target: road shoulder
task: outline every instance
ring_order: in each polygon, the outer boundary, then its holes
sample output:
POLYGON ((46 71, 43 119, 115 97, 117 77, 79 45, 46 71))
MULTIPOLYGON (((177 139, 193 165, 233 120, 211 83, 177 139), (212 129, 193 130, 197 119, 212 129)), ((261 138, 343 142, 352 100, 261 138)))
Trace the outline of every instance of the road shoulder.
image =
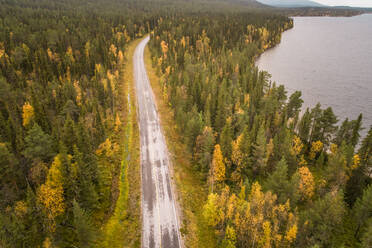
POLYGON ((178 132, 173 117, 173 111, 163 97, 159 78, 156 74, 156 70, 152 66, 150 51, 147 45, 145 51, 145 65, 151 86, 154 94, 163 134, 165 137, 171 162, 170 171, 172 178, 174 188, 174 192, 176 199, 178 215, 180 219, 182 239, 184 243, 184 247, 214 247, 216 244, 213 231, 205 223, 202 216, 202 207, 207 197, 208 191, 198 174, 192 169, 191 160, 191 155, 187 150, 186 145, 182 143, 182 138, 178 132))
POLYGON ((103 228, 102 242, 100 242, 99 247, 108 247, 112 248, 119 247, 141 247, 141 190, 140 161, 139 156, 140 152, 139 137, 139 130, 137 120, 137 111, 133 72, 133 55, 136 47, 142 39, 138 39, 131 42, 125 50, 125 59, 120 74, 122 98, 121 101, 123 105, 121 110, 123 118, 123 131, 118 135, 123 135, 123 148, 122 161, 120 173, 120 182, 118 187, 120 191, 118 199, 116 203, 114 212, 103 228))

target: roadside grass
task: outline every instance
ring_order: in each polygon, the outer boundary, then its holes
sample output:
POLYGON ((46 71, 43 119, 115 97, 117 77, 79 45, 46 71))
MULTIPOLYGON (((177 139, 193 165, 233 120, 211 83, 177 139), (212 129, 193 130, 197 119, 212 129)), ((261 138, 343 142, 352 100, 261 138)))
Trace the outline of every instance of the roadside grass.
POLYGON ((120 72, 120 78, 121 82, 120 87, 122 92, 121 97, 123 97, 121 102, 125 105, 122 109, 124 120, 122 135, 122 159, 120 171, 119 190, 119 195, 115 207, 114 212, 105 225, 102 230, 102 238, 99 243, 99 247, 108 247, 112 248, 121 247, 141 247, 141 184, 139 152, 140 152, 139 139, 139 130, 137 121, 136 102, 136 98, 134 89, 133 74, 133 55, 136 47, 141 39, 138 39, 130 43, 126 50, 124 66, 120 72))
POLYGON ((156 75, 156 71, 152 66, 151 56, 148 46, 145 47, 145 65, 148 75, 155 97, 158 111, 162 128, 164 133, 173 167, 173 174, 172 179, 174 179, 177 193, 175 192, 178 204, 180 205, 181 217, 181 231, 183 242, 185 247, 207 247, 209 248, 216 247, 216 240, 214 230, 207 225, 202 215, 203 206, 206 201, 208 194, 208 189, 202 180, 198 172, 194 170, 191 164, 191 155, 188 151, 186 146, 182 141, 181 135, 178 131, 173 117, 174 113, 168 104, 163 98, 159 77, 156 75))

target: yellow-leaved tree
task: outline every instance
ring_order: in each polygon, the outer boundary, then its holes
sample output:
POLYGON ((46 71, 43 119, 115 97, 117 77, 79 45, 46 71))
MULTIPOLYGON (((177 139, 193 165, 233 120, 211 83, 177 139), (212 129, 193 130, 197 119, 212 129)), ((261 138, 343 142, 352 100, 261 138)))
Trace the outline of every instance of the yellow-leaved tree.
POLYGON ((300 154, 302 150, 304 145, 303 144, 301 140, 298 136, 295 135, 293 138, 292 142, 292 146, 290 150, 291 154, 294 156, 296 156, 300 154))
POLYGON ((216 193, 212 193, 208 195, 208 199, 206 204, 204 205, 203 210, 203 216, 207 222, 209 226, 215 227, 219 221, 218 210, 218 202, 217 204, 218 199, 218 195, 216 193))
POLYGON ((357 154, 356 153, 353 157, 353 163, 351 167, 352 170, 357 169, 359 167, 360 163, 361 160, 359 155, 357 154))
POLYGON ((55 229, 55 218, 60 215, 64 213, 65 209, 65 206, 63 194, 63 186, 62 179, 63 181, 61 170, 61 162, 60 155, 57 155, 54 160, 48 172, 47 180, 39 189, 37 194, 38 200, 42 205, 47 216, 49 221, 49 228, 52 233, 55 229))
POLYGON ((264 221, 263 225, 262 226, 263 230, 263 234, 259 241, 259 247, 265 248, 269 248, 273 247, 271 245, 271 225, 269 221, 264 221))
POLYGON ((237 183, 241 182, 242 178, 243 160, 243 155, 240 148, 243 135, 241 134, 236 140, 232 142, 232 151, 231 160, 236 167, 235 171, 232 173, 231 178, 235 183, 237 183))
POLYGON ((163 55, 163 56, 166 60, 167 56, 168 48, 168 44, 164 41, 161 41, 161 47, 163 55))
POLYGON ((314 194, 315 184, 313 176, 308 167, 304 166, 298 169, 299 179, 298 189, 300 193, 302 200, 307 200, 311 198, 314 194))
POLYGON ((242 187, 242 191, 238 196, 231 194, 227 186, 223 189, 220 194, 210 194, 207 202, 204 206, 203 215, 209 226, 216 228, 218 232, 223 238, 224 247, 261 247, 290 247, 296 239, 297 233, 297 219, 290 207, 289 200, 284 204, 278 204, 276 195, 269 191, 263 192, 259 183, 256 182, 252 184, 248 197, 245 196, 245 187, 242 187))
POLYGON ((212 192, 213 192, 215 184, 217 186, 219 186, 225 179, 225 169, 224 160, 221 149, 219 144, 217 144, 214 149, 212 162, 211 165, 209 175, 210 173, 210 180, 212 192))
POLYGON ((114 129, 116 133, 117 132, 122 128, 122 123, 120 119, 120 117, 117 113, 115 119, 115 125, 114 129))
POLYGON ((23 126, 25 127, 31 123, 31 122, 34 118, 34 109, 30 103, 29 102, 25 102, 22 108, 23 113, 22 114, 23 122, 23 126))
POLYGON ((311 150, 310 151, 309 158, 312 160, 314 160, 317 154, 323 150, 323 143, 320 141, 315 141, 317 142, 312 142, 311 150))

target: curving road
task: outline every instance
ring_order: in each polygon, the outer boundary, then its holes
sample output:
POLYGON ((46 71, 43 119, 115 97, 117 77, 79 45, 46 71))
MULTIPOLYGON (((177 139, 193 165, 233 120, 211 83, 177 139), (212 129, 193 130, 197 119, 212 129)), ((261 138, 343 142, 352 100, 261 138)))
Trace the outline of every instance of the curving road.
POLYGON ((146 71, 144 63, 144 49, 149 40, 149 37, 145 37, 136 48, 133 59, 135 81, 138 105, 138 118, 140 129, 142 188, 142 247, 151 247, 174 248, 181 247, 181 240, 175 201, 170 180, 168 152, 163 134, 161 128, 153 94, 146 71))

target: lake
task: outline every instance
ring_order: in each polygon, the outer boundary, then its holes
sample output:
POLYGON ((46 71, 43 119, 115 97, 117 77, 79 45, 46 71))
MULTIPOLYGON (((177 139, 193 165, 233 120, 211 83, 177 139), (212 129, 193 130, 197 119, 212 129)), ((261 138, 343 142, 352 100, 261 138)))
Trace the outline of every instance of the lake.
POLYGON ((256 64, 260 69, 268 71, 272 76, 272 80, 285 86, 289 94, 297 90, 302 91, 303 107, 313 107, 317 102, 321 103, 323 108, 331 106, 340 120, 339 125, 345 118, 354 119, 363 112, 363 125, 366 129, 361 133, 364 137, 372 123, 372 15, 365 14, 353 17, 294 17, 294 28, 283 33, 281 43, 277 46, 267 51, 257 60, 256 64))

